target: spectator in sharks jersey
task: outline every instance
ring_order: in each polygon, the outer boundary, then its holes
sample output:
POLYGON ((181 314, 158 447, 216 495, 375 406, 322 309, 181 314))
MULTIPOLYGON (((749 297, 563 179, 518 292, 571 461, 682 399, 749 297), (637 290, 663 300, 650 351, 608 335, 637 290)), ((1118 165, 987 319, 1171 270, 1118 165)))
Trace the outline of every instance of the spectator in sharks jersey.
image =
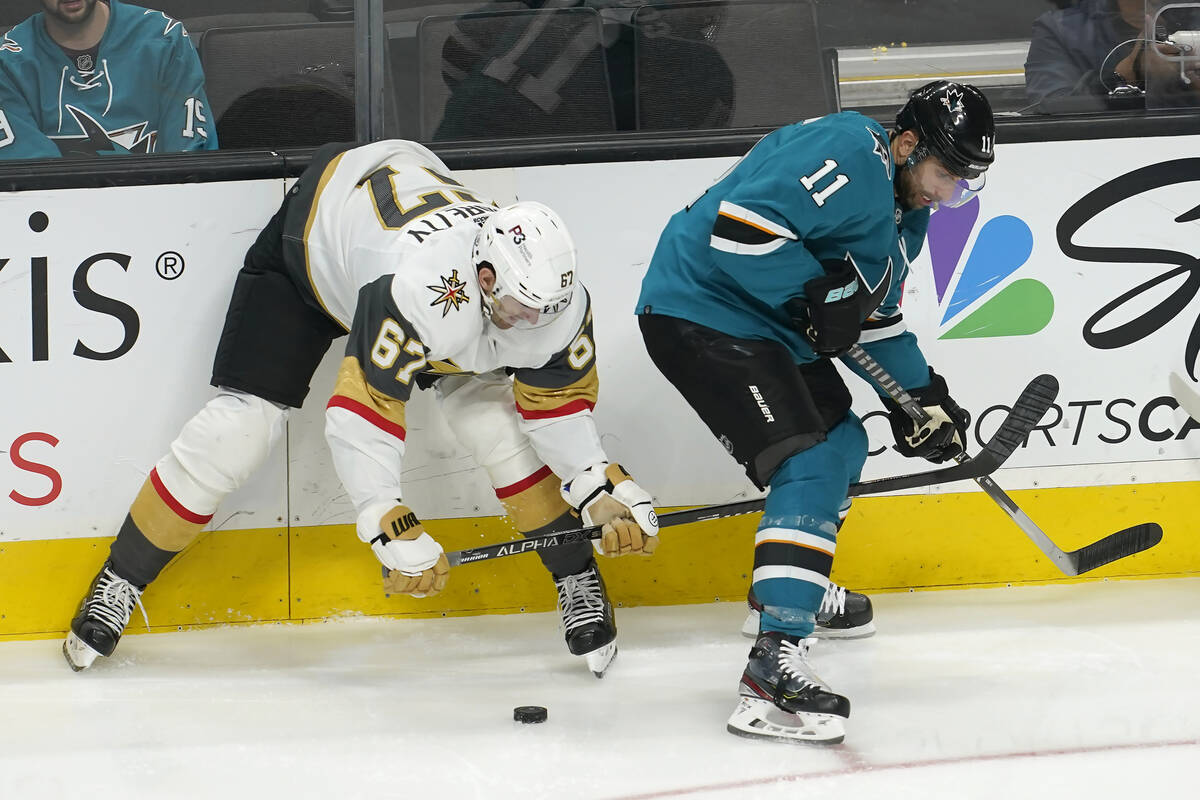
POLYGON ((42 0, 44 9, 13 28, 0 43, 0 159, 18 159, 211 150, 218 148, 215 128, 209 123, 204 74, 197 54, 182 24, 161 12, 112 0, 42 0))

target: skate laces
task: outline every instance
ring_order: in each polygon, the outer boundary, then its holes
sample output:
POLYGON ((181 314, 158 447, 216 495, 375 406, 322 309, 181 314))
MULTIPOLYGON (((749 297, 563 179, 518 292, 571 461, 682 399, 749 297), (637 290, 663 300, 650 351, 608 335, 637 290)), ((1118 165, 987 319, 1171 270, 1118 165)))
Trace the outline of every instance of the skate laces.
POLYGON ((603 621, 605 608, 604 596, 599 582, 599 578, 594 567, 581 573, 556 580, 558 591, 558 604, 567 632, 581 625, 603 621))
POLYGON ((780 643, 780 648, 778 654, 778 664, 783 679, 797 680, 801 684, 800 688, 811 686, 825 688, 823 683, 812 671, 807 659, 809 648, 808 640, 804 639, 794 642, 784 638, 780 643))
POLYGON ((847 589, 836 584, 830 581, 821 602, 818 614, 822 614, 827 612, 835 616, 841 615, 845 613, 847 589))
POLYGON ((88 603, 88 615, 103 624, 119 637, 128 623, 135 604, 140 609, 147 628, 149 628, 148 616, 141 601, 141 590, 106 567, 88 603))

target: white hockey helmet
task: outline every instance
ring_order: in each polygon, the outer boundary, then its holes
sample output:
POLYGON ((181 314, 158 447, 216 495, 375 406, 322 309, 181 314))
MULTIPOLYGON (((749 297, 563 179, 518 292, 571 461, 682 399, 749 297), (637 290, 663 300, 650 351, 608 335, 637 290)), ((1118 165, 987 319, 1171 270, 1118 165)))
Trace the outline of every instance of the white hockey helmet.
POLYGON ((569 306, 574 291, 576 264, 575 245, 561 218, 552 210, 541 203, 526 201, 506 206, 492 213, 483 223, 475 239, 473 257, 476 268, 487 266, 495 272, 496 282, 490 294, 484 293, 483 312, 500 327, 535 328, 549 323, 569 306))

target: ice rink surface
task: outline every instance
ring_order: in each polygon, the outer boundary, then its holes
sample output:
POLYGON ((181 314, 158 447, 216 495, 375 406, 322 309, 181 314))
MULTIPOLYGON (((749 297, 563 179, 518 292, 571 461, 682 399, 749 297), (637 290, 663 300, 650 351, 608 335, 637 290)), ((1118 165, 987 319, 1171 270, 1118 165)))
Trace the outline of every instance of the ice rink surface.
POLYGON ((750 641, 738 634, 745 610, 737 603, 619 610, 621 652, 606 678, 597 680, 564 648, 555 613, 431 620, 349 619, 320 624, 251 626, 126 637, 115 657, 77 675, 64 664, 57 640, 0 643, 0 798, 431 798, 626 798, 790 798, 985 799, 1200 798, 1200 578, 876 595, 877 636, 865 640, 819 643, 812 656, 819 673, 854 704, 845 744, 823 748, 740 739, 724 731, 750 641), (511 720, 514 705, 548 706, 547 723, 523 726, 511 720))

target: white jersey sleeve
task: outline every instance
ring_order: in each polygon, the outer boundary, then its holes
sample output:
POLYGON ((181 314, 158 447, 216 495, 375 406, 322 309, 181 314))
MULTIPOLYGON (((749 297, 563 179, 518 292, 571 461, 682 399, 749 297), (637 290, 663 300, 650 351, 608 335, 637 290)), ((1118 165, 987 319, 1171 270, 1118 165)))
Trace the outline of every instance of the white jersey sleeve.
POLYGON ((575 301, 572 305, 577 309, 570 320, 562 320, 567 337, 560 337, 558 349, 536 367, 519 368, 514 371, 514 397, 522 430, 528 435, 537 453, 564 483, 569 482, 590 466, 607 461, 592 414, 598 397, 598 380, 590 299, 586 291, 577 285, 575 301))

